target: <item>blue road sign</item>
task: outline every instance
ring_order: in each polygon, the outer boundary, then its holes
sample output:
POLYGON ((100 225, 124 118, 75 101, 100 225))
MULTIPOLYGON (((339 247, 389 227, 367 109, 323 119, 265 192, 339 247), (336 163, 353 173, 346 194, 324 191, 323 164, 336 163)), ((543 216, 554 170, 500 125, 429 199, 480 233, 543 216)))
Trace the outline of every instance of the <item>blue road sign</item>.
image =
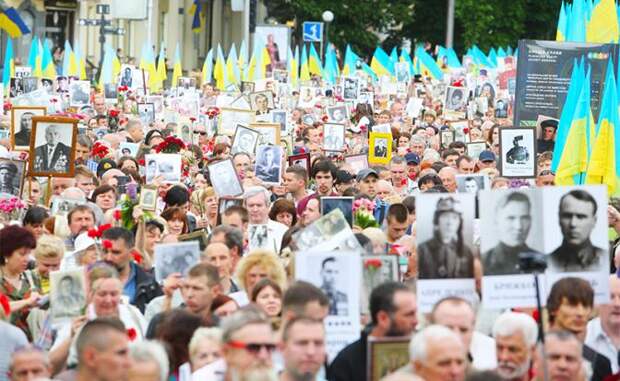
POLYGON ((303 40, 306 42, 321 42, 323 38, 323 22, 303 22, 303 40))

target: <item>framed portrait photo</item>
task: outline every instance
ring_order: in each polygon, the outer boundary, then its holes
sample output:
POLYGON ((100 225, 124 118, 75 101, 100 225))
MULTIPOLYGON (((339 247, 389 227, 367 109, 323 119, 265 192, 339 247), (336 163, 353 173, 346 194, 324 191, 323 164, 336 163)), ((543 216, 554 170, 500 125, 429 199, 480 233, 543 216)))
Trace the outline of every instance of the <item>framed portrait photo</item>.
POLYGON ((211 183, 218 197, 236 197, 243 194, 243 188, 231 159, 228 159, 208 164, 209 175, 211 183))
POLYGON ((279 124, 281 132, 285 132, 287 128, 287 111, 285 110, 272 110, 271 113, 271 122, 279 124))
POLYGON ((326 151, 343 151, 345 144, 345 124, 327 123, 323 127, 324 138, 323 139, 323 149, 326 151))
POLYGON ((202 253, 205 250, 208 244, 208 237, 207 233, 204 229, 200 229, 187 234, 180 235, 176 238, 180 242, 184 242, 195 241, 199 243, 199 248, 202 253))
POLYGON ((218 134, 231 136, 234 134, 236 126, 240 124, 248 126, 253 123, 254 123, 256 115, 255 111, 236 108, 222 108, 218 117, 218 123, 217 130, 218 134))
POLYGON ((358 78, 350 77, 343 77, 343 98, 346 100, 355 100, 358 98, 359 90, 359 82, 358 78))
POLYGON ((368 162, 372 164, 387 164, 390 162, 392 154, 392 135, 388 133, 370 132, 369 141, 370 141, 369 148, 368 158, 368 162))
POLYGON ((296 155, 292 155, 288 157, 288 163, 289 167, 294 166, 299 166, 307 170, 307 176, 311 175, 310 174, 310 153, 308 152, 296 155))
POLYGON ((236 127, 231 149, 231 154, 233 155, 239 152, 244 152, 249 154, 254 155, 261 133, 253 129, 239 124, 236 127))
POLYGON ((30 93, 37 90, 39 81, 37 77, 25 77, 23 78, 22 79, 23 89, 23 93, 26 94, 30 93))
POLYGON ((185 276, 191 267, 200 262, 200 245, 198 241, 192 240, 190 241, 161 244, 156 244, 154 249, 155 277, 158 282, 161 282, 171 274, 175 273, 179 273, 185 276))
POLYGON ((456 176, 457 188, 457 192, 462 193, 469 193, 476 194, 480 191, 490 189, 490 179, 487 175, 483 174, 461 174, 456 176))
POLYGON ((29 172, 30 176, 53 177, 73 177, 75 169, 75 156, 78 120, 70 118, 58 117, 37 116, 32 118, 33 129, 30 143, 29 172))
POLYGON ((440 139, 440 145, 442 149, 447 149, 448 146, 455 141, 455 131, 451 129, 444 129, 440 131, 439 135, 440 139))
POLYGON ((255 83, 253 82, 246 81, 242 81, 240 87, 240 89, 241 93, 246 94, 248 94, 254 92, 255 88, 255 83))
POLYGON ((243 198, 233 197, 223 197, 219 198, 218 206, 218 210, 217 225, 221 224, 221 218, 225 211, 232 206, 243 206, 243 198))
POLYGON ((155 110, 155 104, 153 103, 139 103, 138 106, 138 110, 140 119, 144 125, 148 125, 152 124, 155 120, 156 111, 155 110))
POLYGON ((11 109, 11 123, 10 128, 11 144, 12 150, 29 150, 32 130, 32 118, 36 116, 45 116, 47 108, 45 107, 37 107, 13 106, 11 109))
POLYGON ((264 145, 260 145, 257 150, 255 168, 255 176, 268 185, 277 185, 281 183, 282 167, 282 147, 278 146, 264 145))
POLYGON ((347 164, 351 166, 354 176, 360 171, 369 167, 368 156, 364 154, 353 155, 345 156, 344 160, 347 164))
POLYGON ((118 88, 116 84, 112 83, 108 83, 104 85, 104 96, 107 103, 116 103, 118 98, 118 88))
POLYGON ((157 203, 158 193, 157 187, 151 186, 145 186, 147 185, 141 187, 140 197, 139 198, 139 205, 143 210, 150 211, 155 211, 157 203))
POLYGON ((367 364, 367 381, 378 381, 408 364, 410 362, 409 353, 409 347, 410 337, 387 337, 379 338, 369 337, 368 341, 367 364))
POLYGON ((269 89, 264 91, 254 92, 249 94, 251 108, 258 114, 266 114, 270 110, 275 108, 273 94, 269 89))
POLYGON ((90 81, 73 81, 69 84, 70 104, 71 107, 81 107, 90 104, 90 81))
POLYGON ((347 106, 345 105, 339 105, 335 106, 329 107, 327 109, 327 115, 328 113, 329 120, 335 123, 346 123, 347 119, 348 119, 347 106))
POLYGON ((140 145, 138 143, 122 142, 119 145, 119 157, 127 156, 135 158, 138 153, 140 145))
POLYGON ((499 129, 500 159, 499 168, 501 176, 509 178, 534 178, 536 175, 536 127, 503 127, 499 129))
POLYGON ((260 133, 259 144, 260 145, 268 144, 273 145, 278 145, 280 141, 280 125, 272 123, 254 123, 249 126, 260 133))
POLYGON ((52 320, 60 320, 71 319, 81 315, 84 306, 86 302, 85 279, 85 275, 82 269, 77 270, 63 271, 55 271, 50 273, 50 303, 52 320))
POLYGON ((152 182, 155 177, 161 176, 166 183, 176 183, 181 181, 182 173, 182 158, 180 154, 149 154, 145 156, 145 162, 146 166, 145 173, 146 182, 148 183, 152 182))
POLYGON ((75 206, 86 204, 86 200, 82 199, 83 200, 77 199, 65 198, 58 196, 54 196, 51 201, 50 214, 53 215, 59 215, 66 216, 75 206))
POLYGON ((352 197, 325 197, 321 197, 320 201, 320 205, 321 215, 325 215, 329 213, 335 209, 340 209, 351 228, 353 225, 353 212, 352 210, 354 198, 352 197))
POLYGON ((0 198, 21 197, 26 171, 26 162, 21 160, 15 160, 0 158, 0 198))
POLYGON ((475 160, 478 160, 480 153, 486 150, 486 142, 469 142, 471 143, 466 143, 466 149, 467 155, 471 158, 475 160))

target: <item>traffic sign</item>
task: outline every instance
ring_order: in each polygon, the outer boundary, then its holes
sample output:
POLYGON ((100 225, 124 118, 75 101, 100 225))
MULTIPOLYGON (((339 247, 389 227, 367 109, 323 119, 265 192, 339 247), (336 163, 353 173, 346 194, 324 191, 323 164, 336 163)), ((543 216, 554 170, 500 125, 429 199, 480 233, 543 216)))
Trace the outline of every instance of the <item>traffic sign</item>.
POLYGON ((323 22, 303 22, 303 38, 304 42, 321 42, 323 38, 323 22))

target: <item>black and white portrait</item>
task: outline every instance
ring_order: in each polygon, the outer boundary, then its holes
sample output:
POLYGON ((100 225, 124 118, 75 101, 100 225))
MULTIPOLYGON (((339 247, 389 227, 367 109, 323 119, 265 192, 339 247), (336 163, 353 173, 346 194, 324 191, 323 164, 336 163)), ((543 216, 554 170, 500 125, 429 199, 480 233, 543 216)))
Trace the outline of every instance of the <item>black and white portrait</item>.
POLYGON ((548 187, 543 190, 545 227, 545 246, 548 252, 548 270, 555 273, 570 272, 608 272, 609 266, 607 231, 607 199, 604 187, 590 186, 592 187, 548 187))
POLYGON ((27 150, 30 148, 30 144, 32 129, 32 117, 37 116, 46 116, 46 107, 24 107, 16 106, 11 109, 11 124, 13 140, 13 144, 12 145, 15 150, 27 150))
POLYGON ((310 153, 302 153, 304 154, 292 155, 288 156, 288 165, 289 167, 294 166, 298 166, 303 168, 306 169, 307 173, 310 173, 310 153))
POLYGON ((9 97, 12 98, 18 97, 19 95, 23 94, 23 85, 22 78, 14 77, 13 76, 10 80, 9 87, 9 97))
POLYGON ((50 273, 50 302, 52 317, 53 320, 60 320, 73 318, 82 315, 82 310, 86 302, 84 275, 83 269, 68 271, 55 271, 50 273))
POLYGON ((21 196, 26 168, 26 162, 24 161, 0 158, 0 198, 9 198, 12 196, 19 197, 21 196))
POLYGON ((267 224, 252 224, 248 226, 248 234, 249 244, 250 250, 259 249, 269 249, 274 250, 275 246, 274 242, 270 242, 268 232, 268 228, 267 224))
POLYGON ((74 168, 75 140, 77 133, 77 124, 73 121, 69 122, 37 121, 34 125, 33 131, 34 137, 32 141, 31 149, 34 147, 33 155, 31 157, 31 172, 56 176, 68 176, 72 174, 74 168))
POLYGON ((324 137, 323 142, 323 146, 324 150, 329 151, 343 151, 345 142, 344 140, 345 136, 345 127, 343 124, 327 123, 323 126, 324 137))
POLYGON ((146 169, 145 174, 147 184, 148 183, 152 182, 155 177, 161 177, 165 183, 176 183, 181 181, 182 173, 182 158, 180 154, 147 154, 145 158, 146 169))
POLYGON ((231 149, 231 154, 235 154, 239 152, 244 152, 253 155, 256 149, 256 146, 259 140, 260 134, 259 132, 253 129, 241 125, 237 125, 231 149))
POLYGON ((357 99, 359 91, 359 82, 357 78, 348 77, 344 77, 343 80, 344 84, 343 85, 343 98, 346 100, 353 100, 357 99))
POLYGON ((90 103, 90 83, 87 81, 72 81, 69 86, 70 102, 71 107, 80 107, 86 105, 90 103))
POLYGON ((327 107, 327 111, 329 118, 329 120, 336 123, 345 123, 347 120, 347 106, 345 105, 341 105, 339 106, 327 107))
POLYGON ((209 164, 208 167, 210 181, 218 197, 235 197, 240 195, 243 193, 243 189, 234 167, 232 160, 228 159, 209 164))
POLYGON ((36 77, 25 77, 23 78, 22 79, 23 89, 23 93, 26 94, 30 93, 38 89, 38 78, 36 77))
POLYGON ((243 206, 243 198, 222 197, 223 198, 219 198, 218 211, 218 218, 220 218, 223 213, 229 208, 232 206, 243 206))
POLYGON ((181 77, 177 79, 177 95, 178 97, 182 97, 186 95, 187 94, 193 94, 196 90, 196 80, 195 78, 185 77, 181 77))
POLYGON ((307 126, 311 126, 315 123, 316 119, 314 115, 312 114, 304 114, 302 117, 302 123, 307 126))
POLYGON ((362 267, 363 285, 365 290, 365 295, 369 295, 374 288, 381 284, 389 281, 398 282, 400 279, 398 260, 398 256, 392 255, 378 255, 366 256, 367 255, 361 257, 362 267))
POLYGON ((528 127, 508 128, 504 127, 499 129, 500 157, 501 155, 500 166, 500 172, 503 177, 515 177, 522 178, 535 177, 536 173, 536 142, 535 127, 528 127))
POLYGON ((152 211, 156 210, 158 194, 157 188, 153 186, 142 186, 140 190, 139 205, 143 210, 152 211))
POLYGON ((498 99, 495 104, 495 110, 494 110, 496 119, 497 118, 507 118, 508 116, 508 100, 506 99, 498 99))
POLYGON ((59 93, 67 93, 69 90, 69 81, 67 77, 65 76, 57 76, 56 79, 56 92, 59 93))
POLYGON ((368 104, 372 106, 374 103, 374 93, 370 92, 360 92, 357 101, 358 104, 368 104))
POLYGON ((151 125, 155 120, 155 105, 152 103, 139 103, 138 106, 138 110, 140 118, 140 119, 144 125, 151 125))
POLYGON ((447 110, 461 112, 465 112, 467 104, 467 99, 465 95, 466 88, 456 87, 446 87, 445 109, 447 110))
POLYGON ((254 82, 242 81, 240 87, 240 89, 241 93, 246 94, 248 94, 254 92, 255 88, 255 84, 254 82))
POLYGON ((280 126, 276 124, 266 123, 256 123, 249 126, 256 130, 260 135, 258 145, 278 145, 280 142, 280 126))
POLYGON ((320 203, 321 215, 326 215, 335 209, 339 209, 343 213, 344 217, 351 228, 353 225, 353 213, 352 209, 353 205, 353 197, 329 197, 325 196, 320 198, 320 203))
POLYGON ((439 279, 474 278, 474 255, 472 249, 473 222, 475 207, 475 196, 471 194, 422 194, 416 197, 416 215, 424 221, 432 221, 432 224, 417 225, 418 242, 417 249, 418 259, 419 279, 439 279))
POLYGON ((486 150, 487 148, 486 142, 482 141, 483 142, 474 142, 466 143, 466 150, 468 157, 476 159, 477 157, 478 159, 481 152, 486 150))
POLYGON ((135 158, 137 154, 139 149, 139 143, 121 142, 118 149, 119 151, 119 157, 128 156, 133 157, 135 158))
POLYGON ((217 130, 218 134, 231 136, 234 134, 236 126, 240 124, 248 126, 253 123, 256 117, 256 113, 251 110, 247 110, 232 108, 221 108, 221 112, 218 116, 218 125, 217 130))
POLYGON ((287 111, 285 110, 273 110, 271 111, 271 115, 272 117, 271 122, 276 123, 280 125, 280 129, 282 132, 286 131, 287 125, 287 111))
POLYGON ((115 83, 109 83, 104 85, 104 93, 105 99, 116 101, 118 96, 118 89, 115 83))
POLYGON ((327 296, 329 300, 329 306, 328 315, 344 316, 349 314, 349 298, 344 289, 339 287, 337 280, 340 278, 340 273, 346 271, 339 263, 337 255, 325 257, 321 263, 320 274, 319 274, 321 281, 320 288, 327 296))
POLYGON ((345 156, 345 163, 351 167, 352 171, 351 173, 356 174, 363 169, 365 169, 369 167, 368 160, 368 156, 364 154, 357 155, 353 155, 345 156))
POLYGON ((542 207, 539 194, 535 190, 529 189, 521 190, 487 190, 480 193, 480 202, 490 207, 480 208, 481 225, 480 230, 480 246, 485 276, 490 275, 506 275, 527 273, 532 269, 522 269, 520 256, 529 255, 540 255, 543 251, 543 236, 542 207))
POLYGON ((396 78, 398 82, 402 82, 406 83, 409 82, 410 77, 409 68, 409 63, 407 62, 398 62, 394 64, 394 68, 396 73, 396 78))
POLYGON ((278 146, 272 146, 260 145, 257 150, 255 172, 256 177, 268 184, 280 184, 282 167, 282 147, 278 146))
POLYGON ((468 193, 476 195, 480 191, 487 189, 490 189, 490 184, 488 175, 478 174, 465 174, 463 175, 456 175, 457 189, 458 193, 468 193))
POLYGON ((273 77, 277 82, 282 83, 287 83, 288 79, 288 71, 286 70, 273 70, 273 77))
POLYGON ((134 67, 130 65, 123 65, 119 74, 120 78, 119 79, 119 86, 123 87, 125 86, 129 88, 133 88, 132 72, 134 69, 134 67))
POLYGON ((78 199, 66 198, 59 196, 54 196, 51 201, 50 214, 53 215, 61 215, 66 216, 75 206, 86 204, 86 199, 78 199))
POLYGON ((54 84, 52 79, 46 78, 42 78, 41 81, 41 87, 46 93, 50 95, 53 93, 54 89, 54 84))
POLYGON ((388 150, 387 149, 388 143, 386 138, 377 138, 374 140, 374 144, 373 155, 378 158, 386 158, 388 154, 388 150))
POLYGON ((272 92, 268 90, 257 92, 249 93, 251 107, 256 113, 258 115, 268 114, 271 109, 275 108, 273 96, 272 92))
POLYGON ((156 244, 154 250, 154 257, 155 277, 157 281, 161 283, 170 275, 176 273, 186 276, 190 268, 200 262, 200 249, 198 241, 181 242, 162 244, 156 244))

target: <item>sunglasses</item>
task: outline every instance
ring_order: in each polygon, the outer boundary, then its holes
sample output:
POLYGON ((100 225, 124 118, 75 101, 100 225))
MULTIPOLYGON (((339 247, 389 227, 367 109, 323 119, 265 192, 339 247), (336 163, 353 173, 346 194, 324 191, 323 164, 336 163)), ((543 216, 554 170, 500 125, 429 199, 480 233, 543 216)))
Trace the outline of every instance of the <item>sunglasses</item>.
POLYGON ((201 131, 195 131, 192 133, 197 134, 199 134, 203 136, 207 135, 207 132, 201 131))
POLYGON ((263 347, 267 352, 271 353, 275 351, 277 345, 270 343, 246 343, 239 341, 234 341, 228 341, 227 345, 232 348, 239 349, 244 349, 250 353, 255 354, 259 353, 263 347))

